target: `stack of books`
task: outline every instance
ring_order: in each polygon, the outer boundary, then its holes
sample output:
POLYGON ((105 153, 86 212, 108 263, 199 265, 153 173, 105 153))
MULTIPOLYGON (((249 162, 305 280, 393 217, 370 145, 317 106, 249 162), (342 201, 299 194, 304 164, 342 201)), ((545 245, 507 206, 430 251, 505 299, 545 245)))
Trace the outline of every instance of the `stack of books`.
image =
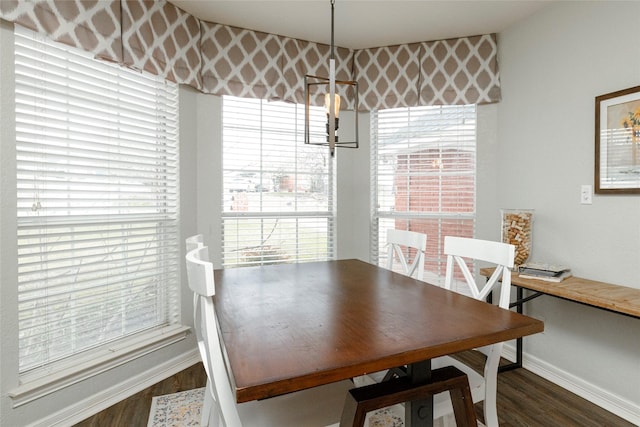
POLYGON ((519 271, 519 277, 554 282, 559 282, 572 275, 571 270, 567 266, 554 264, 535 262, 529 262, 520 266, 519 271))

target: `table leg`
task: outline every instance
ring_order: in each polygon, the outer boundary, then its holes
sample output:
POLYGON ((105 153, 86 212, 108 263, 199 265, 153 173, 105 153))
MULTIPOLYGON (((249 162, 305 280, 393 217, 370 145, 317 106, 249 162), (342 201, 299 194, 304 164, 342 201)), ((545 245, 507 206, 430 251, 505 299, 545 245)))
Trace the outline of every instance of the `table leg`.
MULTIPOLYGON (((405 427, 433 427, 433 397, 405 403, 405 427)), ((425 382, 431 380, 431 361, 428 360, 412 364, 407 366, 407 374, 411 379, 412 383, 425 382)))
MULTIPOLYGON (((519 337, 516 341, 516 364, 518 367, 522 367, 523 351, 523 338, 519 337)), ((517 311, 519 314, 523 314, 523 287, 517 287, 516 292, 517 300, 522 302, 517 306, 517 311)))
MULTIPOLYGON (((544 295, 540 292, 536 292, 524 298, 524 288, 516 285, 511 284, 516 287, 516 301, 509 304, 509 308, 517 307, 515 308, 519 314, 523 314, 523 307, 525 303, 539 297, 539 296, 544 295)), ((516 338, 516 361, 509 364, 501 365, 498 370, 499 372, 503 372, 523 367, 523 337, 516 338)))

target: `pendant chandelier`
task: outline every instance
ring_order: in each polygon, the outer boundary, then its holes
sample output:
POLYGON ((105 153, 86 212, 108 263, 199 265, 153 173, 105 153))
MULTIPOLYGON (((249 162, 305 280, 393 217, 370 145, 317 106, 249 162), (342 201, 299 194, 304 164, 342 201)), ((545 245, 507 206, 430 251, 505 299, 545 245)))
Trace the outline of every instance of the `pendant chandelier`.
POLYGON ((336 147, 353 148, 358 148, 358 116, 357 112, 358 100, 358 85, 356 81, 350 81, 336 80, 336 75, 334 37, 334 10, 335 0, 331 0, 331 39, 329 69, 329 78, 310 75, 305 75, 305 144, 328 146, 332 157, 336 147), (338 136, 340 107, 350 105, 350 104, 341 100, 352 96, 354 112, 354 141, 341 141, 338 136), (326 135, 320 136, 310 133, 310 110, 312 101, 324 95, 324 104, 327 117, 326 130, 326 135))

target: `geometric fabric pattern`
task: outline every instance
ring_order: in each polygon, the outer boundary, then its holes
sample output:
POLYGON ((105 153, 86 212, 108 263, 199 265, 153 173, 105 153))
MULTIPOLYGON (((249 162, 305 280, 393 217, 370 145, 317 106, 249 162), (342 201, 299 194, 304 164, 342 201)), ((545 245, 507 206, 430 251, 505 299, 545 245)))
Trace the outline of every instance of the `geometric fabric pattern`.
POLYGON ((420 105, 437 105, 480 104, 497 102, 501 99, 501 94, 497 61, 497 44, 495 34, 421 43, 423 50, 421 57, 420 72, 420 105))
POLYGON ((105 0, 93 1, 71 0, 31 0, 9 1, 1 0, 0 5, 0 18, 19 24, 35 32, 47 34, 51 39, 92 53, 98 58, 122 64, 121 13, 120 0, 105 0))
MULTIPOLYGON (((307 41, 218 24, 201 21, 164 0, 0 0, 0 17, 47 35, 53 39, 94 53, 97 57, 146 71, 177 83, 190 85, 206 93, 305 103, 305 75, 329 78, 330 46, 307 41)), ((480 104, 498 102, 501 98, 496 34, 357 50, 335 47, 336 81, 358 81, 359 105, 349 105, 354 101, 353 86, 336 85, 343 100, 342 109, 369 111, 377 109, 427 105, 480 104)), ((315 105, 323 105, 323 98, 312 93, 311 102, 315 105)), ((311 87, 321 92, 321 84, 311 87)))
POLYGON ((419 83, 420 72, 419 65, 421 45, 417 43, 358 50, 355 56, 356 77, 358 84, 360 103, 359 110, 368 111, 380 109, 416 106, 418 101, 419 83))
MULTIPOLYGON (((304 103, 304 78, 306 74, 329 77, 330 46, 306 41, 214 23, 201 22, 202 82, 202 92, 218 95, 230 95, 300 103, 304 103)), ((352 61, 353 53, 350 49, 336 48, 336 80, 350 80, 352 73, 352 61)), ((311 100, 314 105, 323 105, 325 99, 318 97, 311 100)), ((353 99, 347 97, 343 94, 343 99, 353 99)), ((345 108, 354 108, 346 104, 345 108)))
POLYGON ((198 19, 165 1, 129 0, 121 2, 122 10, 122 26, 123 60, 124 64, 162 77, 173 82, 187 84, 197 88, 201 88, 200 79, 201 58, 200 51, 200 24, 198 19))
MULTIPOLYGON (((282 78, 280 82, 279 95, 283 101, 305 104, 305 88, 304 81, 305 75, 329 78, 329 63, 331 55, 331 49, 329 45, 317 43, 291 38, 283 38, 282 63, 282 78)), ((336 80, 348 81, 352 80, 353 61, 353 50, 335 47, 335 76, 336 80)), ((338 85, 336 89, 345 102, 353 101, 353 96, 346 93, 347 87, 338 85)), ((324 105, 324 95, 311 98, 311 105, 324 105)), ((354 105, 341 105, 341 109, 353 109, 354 105)))
POLYGON ((201 22, 202 40, 201 38, 202 66, 201 72, 203 92, 218 95, 229 95, 273 100, 278 98, 278 88, 281 72, 282 41, 280 36, 213 23, 201 22))

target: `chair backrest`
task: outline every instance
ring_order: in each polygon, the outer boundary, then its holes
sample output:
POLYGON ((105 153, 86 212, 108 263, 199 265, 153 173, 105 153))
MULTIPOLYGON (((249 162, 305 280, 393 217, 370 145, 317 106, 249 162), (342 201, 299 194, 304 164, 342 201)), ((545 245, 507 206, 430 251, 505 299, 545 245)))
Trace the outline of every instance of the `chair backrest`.
POLYGON ((204 242, 203 235, 201 234, 197 234, 186 238, 185 244, 186 242, 186 254, 194 249, 204 246, 204 242))
POLYGON ((426 234, 410 231, 392 229, 388 229, 387 234, 388 253, 387 260, 387 268, 392 270, 394 259, 396 258, 400 261, 404 274, 422 281, 424 274, 425 255, 427 238, 426 234), (409 259, 413 256, 413 260, 409 259))
POLYGON ((462 273, 469 287, 473 297, 484 301, 491 291, 499 285, 501 286, 499 304, 500 308, 508 308, 511 282, 511 270, 514 265, 514 259, 515 249, 514 245, 498 242, 469 238, 445 236, 444 245, 444 253, 447 257, 447 261, 445 277, 445 289, 451 289, 454 280, 455 266, 457 265, 462 273), (490 263, 496 266, 494 273, 484 285, 480 286, 476 281, 466 263, 464 258, 490 263))
POLYGON ((202 359, 205 364, 208 377, 214 397, 212 412, 217 415, 218 421, 217 425, 222 425, 228 427, 242 427, 235 400, 219 335, 213 299, 215 292, 212 262, 208 261, 209 257, 207 246, 191 250, 186 256, 188 280, 190 289, 195 293, 194 317, 196 321, 194 326, 202 359))
MULTIPOLYGON (((447 262, 445 278, 445 289, 452 289, 456 264, 462 272, 474 298, 481 300, 485 300, 491 290, 500 285, 499 307, 509 309, 511 278, 511 269, 514 265, 515 246, 511 244, 468 238, 445 236, 444 245, 444 252, 447 256, 447 262), (496 265, 494 273, 483 286, 478 286, 463 257, 496 265)), ((478 349, 487 356, 484 367, 483 374, 485 385, 484 408, 486 426, 498 426, 496 403, 497 389, 497 373, 502 351, 503 343, 501 342, 478 349)))
POLYGON ((215 295, 215 287, 213 273, 213 266, 209 259, 208 247, 202 246, 188 252, 186 256, 188 284, 191 290, 196 294, 210 297, 215 295))

